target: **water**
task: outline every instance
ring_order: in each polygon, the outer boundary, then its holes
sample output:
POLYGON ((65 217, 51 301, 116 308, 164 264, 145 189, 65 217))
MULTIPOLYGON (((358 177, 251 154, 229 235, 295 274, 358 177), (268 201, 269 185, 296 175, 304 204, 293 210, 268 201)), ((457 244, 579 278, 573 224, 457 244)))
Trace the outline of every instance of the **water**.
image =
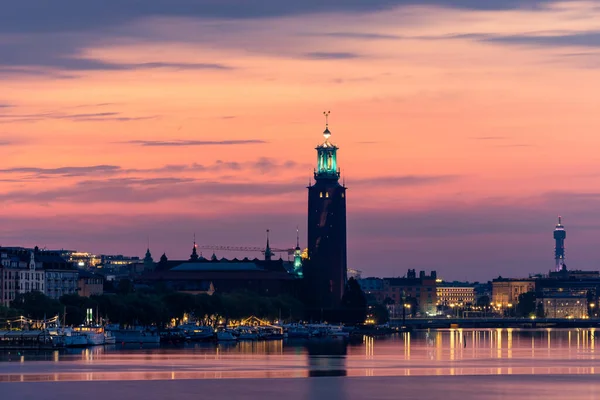
POLYGON ((86 349, 40 352, 0 352, 0 393, 27 398, 63 398, 73 391, 86 391, 88 400, 105 399, 114 391, 116 398, 167 399, 180 398, 187 393, 219 393, 218 397, 276 399, 349 398, 439 398, 450 399, 481 398, 600 398, 600 363, 596 353, 596 341, 600 339, 600 334, 593 329, 574 329, 522 330, 512 329, 466 330, 449 330, 421 331, 381 338, 364 337, 356 342, 346 342, 342 339, 251 342, 160 347, 123 346, 119 345, 86 349))

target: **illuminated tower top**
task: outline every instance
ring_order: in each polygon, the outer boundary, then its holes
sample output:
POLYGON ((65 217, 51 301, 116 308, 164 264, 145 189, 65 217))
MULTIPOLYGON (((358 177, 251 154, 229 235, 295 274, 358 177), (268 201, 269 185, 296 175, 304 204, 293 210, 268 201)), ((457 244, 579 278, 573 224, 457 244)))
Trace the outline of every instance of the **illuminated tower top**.
POLYGON ((554 230, 553 236, 555 240, 555 271, 558 272, 562 270, 566 270, 565 259, 565 246, 566 232, 565 228, 562 224, 562 217, 558 216, 558 223, 554 230))
POLYGON ((302 251, 299 244, 299 230, 297 227, 297 241, 296 246, 294 250, 294 269, 295 273, 299 276, 303 276, 302 267, 302 251))
POLYGON ((326 127, 323 133, 325 140, 322 144, 316 147, 318 157, 317 162, 317 168, 315 169, 314 176, 317 181, 322 180, 332 180, 336 181, 339 180, 340 172, 337 166, 337 153, 338 147, 337 147, 329 141, 331 134, 330 130, 328 128, 328 119, 330 112, 326 111, 324 113, 326 121, 326 127))

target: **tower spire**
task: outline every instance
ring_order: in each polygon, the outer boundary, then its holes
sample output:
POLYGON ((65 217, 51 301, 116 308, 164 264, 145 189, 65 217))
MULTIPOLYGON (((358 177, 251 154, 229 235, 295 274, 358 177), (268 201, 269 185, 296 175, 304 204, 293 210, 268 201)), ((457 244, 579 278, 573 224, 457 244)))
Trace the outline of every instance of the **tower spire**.
POLYGON ((325 117, 326 127, 324 132, 323 133, 324 136, 326 140, 327 141, 331 135, 331 133, 328 128, 328 120, 330 113, 330 111, 323 112, 323 113, 325 117))
POLYGON ((197 253, 196 236, 194 232, 193 237, 193 248, 192 252, 190 256, 190 261, 196 261, 200 258, 199 257, 197 253))
POLYGON ((297 248, 301 247, 299 245, 299 229, 297 225, 297 239, 296 248, 297 248))
POLYGON ((265 260, 267 261, 271 261, 273 254, 270 247, 270 242, 269 237, 270 231, 271 230, 267 229, 266 232, 267 239, 265 251, 265 260))

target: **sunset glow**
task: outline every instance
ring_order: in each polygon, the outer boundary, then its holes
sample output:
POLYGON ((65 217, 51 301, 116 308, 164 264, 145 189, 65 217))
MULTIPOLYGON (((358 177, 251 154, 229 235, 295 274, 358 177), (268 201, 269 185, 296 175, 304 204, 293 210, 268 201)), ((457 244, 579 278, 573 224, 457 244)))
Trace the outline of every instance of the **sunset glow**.
POLYGON ((348 267, 363 270, 363 275, 402 276, 408 268, 435 270, 446 279, 489 279, 498 276, 546 272, 554 266, 552 232, 559 213, 569 233, 566 243, 567 264, 573 269, 598 269, 600 223, 600 155, 600 7, 593 1, 535 1, 535 6, 490 6, 485 9, 446 6, 443 2, 377 1, 370 7, 277 8, 272 12, 246 14, 230 0, 227 7, 215 5, 188 12, 156 8, 153 14, 115 11, 100 24, 86 25, 87 10, 74 10, 68 25, 59 17, 60 9, 49 11, 47 25, 13 25, 0 15, 0 154, 1 206, 0 245, 62 247, 99 253, 121 253, 144 256, 148 236, 155 259, 165 252, 171 258, 188 258, 194 233, 199 244, 263 246, 265 229, 271 229, 274 247, 295 247, 297 225, 305 238, 307 187, 316 163, 315 147, 323 140, 324 110, 330 110, 331 142, 339 147, 337 163, 348 188, 348 267))

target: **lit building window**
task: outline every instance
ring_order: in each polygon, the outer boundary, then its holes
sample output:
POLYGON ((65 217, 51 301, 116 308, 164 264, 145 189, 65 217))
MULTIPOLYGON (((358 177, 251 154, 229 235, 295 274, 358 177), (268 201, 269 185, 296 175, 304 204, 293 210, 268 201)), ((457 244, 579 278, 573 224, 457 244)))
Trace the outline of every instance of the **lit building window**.
POLYGON ((327 198, 329 198, 329 194, 327 191, 325 194, 326 199, 327 198))
POLYGON ((323 192, 320 192, 320 198, 323 198, 323 192))

